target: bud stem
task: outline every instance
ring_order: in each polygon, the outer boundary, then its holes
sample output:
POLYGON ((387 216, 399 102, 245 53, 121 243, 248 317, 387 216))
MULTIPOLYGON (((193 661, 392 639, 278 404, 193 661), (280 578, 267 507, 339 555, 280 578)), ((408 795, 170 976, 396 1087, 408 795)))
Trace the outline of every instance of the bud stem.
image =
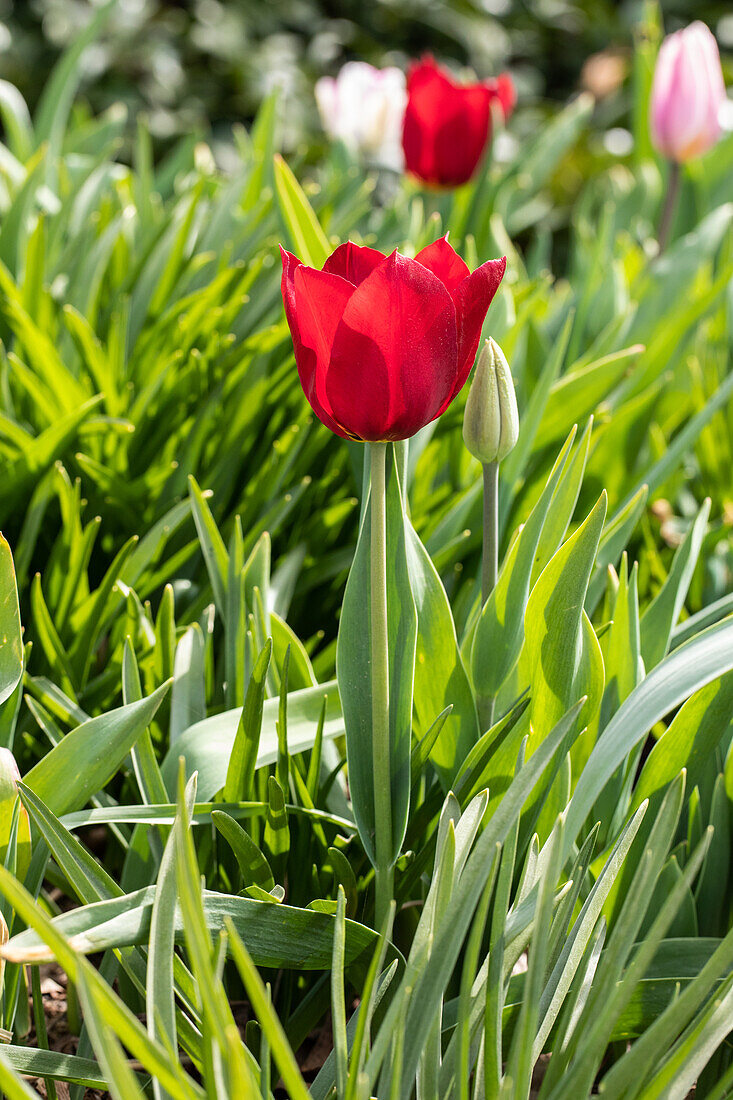
POLYGON ((371 548, 370 596, 372 705, 372 750, 374 793, 376 874, 375 928, 381 928, 392 901, 393 887, 391 789, 390 759, 389 666, 387 603, 386 517, 386 442, 369 443, 371 490, 370 494, 371 548))
POLYGON ((669 172, 663 206, 658 231, 658 237, 659 255, 665 251, 668 241, 678 197, 680 180, 680 164, 672 159, 669 163, 669 172))
POLYGON ((498 489, 499 467, 498 461, 483 464, 483 549, 482 572, 482 605, 485 604, 496 584, 498 568, 498 489))
MULTIPOLYGON (((486 604, 496 584, 498 572, 498 528, 499 494, 499 463, 496 461, 483 464, 483 537, 482 560, 482 606, 486 604)), ((490 728, 493 723, 495 699, 481 697, 477 700, 480 721, 482 726, 482 732, 490 728)))

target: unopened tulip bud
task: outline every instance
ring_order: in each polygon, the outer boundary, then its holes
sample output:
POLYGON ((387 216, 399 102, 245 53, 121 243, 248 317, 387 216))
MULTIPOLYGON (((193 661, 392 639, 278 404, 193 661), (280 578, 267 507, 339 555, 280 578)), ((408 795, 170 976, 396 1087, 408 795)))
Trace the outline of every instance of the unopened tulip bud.
POLYGON ((660 48, 655 70, 651 96, 651 130, 655 147, 673 162, 682 163, 705 152, 717 142, 722 132, 721 118, 726 101, 726 92, 717 43, 709 28, 703 22, 698 21, 667 37, 660 48))
POLYGON ((498 345, 492 338, 485 342, 478 361, 467 399, 464 417, 463 436, 467 449, 484 465, 503 460, 515 446, 518 437, 519 421, 514 385, 506 358, 498 345))

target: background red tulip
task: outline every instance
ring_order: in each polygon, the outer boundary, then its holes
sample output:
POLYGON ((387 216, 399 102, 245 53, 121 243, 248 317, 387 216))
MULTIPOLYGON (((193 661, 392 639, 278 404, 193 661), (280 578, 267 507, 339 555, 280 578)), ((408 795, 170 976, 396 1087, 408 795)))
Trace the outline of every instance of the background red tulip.
POLYGON ((423 249, 414 259, 348 243, 338 247, 321 270, 307 267, 282 248, 282 291, 301 383, 315 414, 331 430, 342 437, 366 441, 407 439, 443 412, 462 388, 473 364, 485 316, 505 271, 506 259, 487 261, 472 273, 444 237, 423 249))
POLYGON ((408 75, 408 98, 403 129, 403 146, 407 170, 428 184, 439 186, 457 186, 468 181, 476 169, 486 147, 491 129, 491 103, 497 102, 506 118, 513 108, 516 96, 512 78, 506 73, 497 78, 470 85, 461 85, 454 80, 449 72, 429 57, 413 65, 408 75))

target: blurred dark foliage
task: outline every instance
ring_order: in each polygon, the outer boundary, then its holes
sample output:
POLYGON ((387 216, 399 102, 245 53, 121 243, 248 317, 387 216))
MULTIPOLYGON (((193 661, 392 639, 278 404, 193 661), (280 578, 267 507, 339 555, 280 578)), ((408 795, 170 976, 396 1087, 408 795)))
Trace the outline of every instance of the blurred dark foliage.
MULTIPOLYGON (((618 83, 645 0, 429 0, 182 0, 118 0, 101 41, 87 52, 85 94, 95 113, 118 101, 127 104, 131 120, 142 114, 158 142, 211 125, 215 133, 228 133, 232 124, 252 117, 261 98, 276 84, 282 89, 283 145, 292 149, 317 123, 312 94, 313 80, 355 56, 379 64, 404 64, 426 50, 486 76, 509 67, 524 99, 563 99, 583 84, 618 83), (588 58, 599 54, 602 63, 588 70, 588 58)), ((0 0, 0 76, 18 86, 32 109, 52 64, 101 4, 101 0, 0 0)), ((699 17, 708 22, 727 49, 733 45, 733 14, 728 0, 662 0, 667 31, 699 17)))

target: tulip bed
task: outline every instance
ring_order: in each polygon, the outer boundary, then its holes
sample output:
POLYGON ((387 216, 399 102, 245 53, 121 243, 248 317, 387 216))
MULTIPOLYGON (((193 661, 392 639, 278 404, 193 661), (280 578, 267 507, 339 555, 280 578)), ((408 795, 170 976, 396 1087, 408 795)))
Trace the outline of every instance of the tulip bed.
POLYGON ((88 29, 53 73, 32 119, 19 96, 3 90, 0 174, 0 466, 0 821, 1 1091, 9 1097, 244 1098, 439 1100, 687 1097, 721 1100, 733 1091, 733 877, 733 596, 731 592, 733 135, 684 171, 662 254, 657 241, 668 170, 651 149, 648 105, 656 45, 654 23, 637 36, 632 92, 634 152, 614 164, 601 148, 594 102, 581 95, 545 121, 519 102, 509 128, 522 139, 457 190, 436 192, 366 169, 337 143, 318 161, 278 155, 276 96, 266 100, 222 172, 205 144, 183 140, 158 164, 140 127, 130 167, 116 157, 125 119, 72 109, 88 29), (436 374, 420 410, 408 388, 384 409, 369 391, 403 352, 394 298, 336 301, 342 275, 358 282, 396 248, 389 270, 404 273, 412 345, 436 374), (360 314, 383 355, 362 359, 355 326, 344 348, 355 359, 352 386, 312 382, 304 294, 312 284, 323 326, 360 314), (511 370, 519 419, 506 402, 493 429, 480 419, 484 392, 506 393, 511 370), (63 1029, 48 1026, 48 975, 62 987, 63 1029), (482 338, 492 337, 473 389, 460 389, 482 338), (434 358, 453 339, 448 381, 434 358), (437 297, 416 324, 427 292, 437 297))

